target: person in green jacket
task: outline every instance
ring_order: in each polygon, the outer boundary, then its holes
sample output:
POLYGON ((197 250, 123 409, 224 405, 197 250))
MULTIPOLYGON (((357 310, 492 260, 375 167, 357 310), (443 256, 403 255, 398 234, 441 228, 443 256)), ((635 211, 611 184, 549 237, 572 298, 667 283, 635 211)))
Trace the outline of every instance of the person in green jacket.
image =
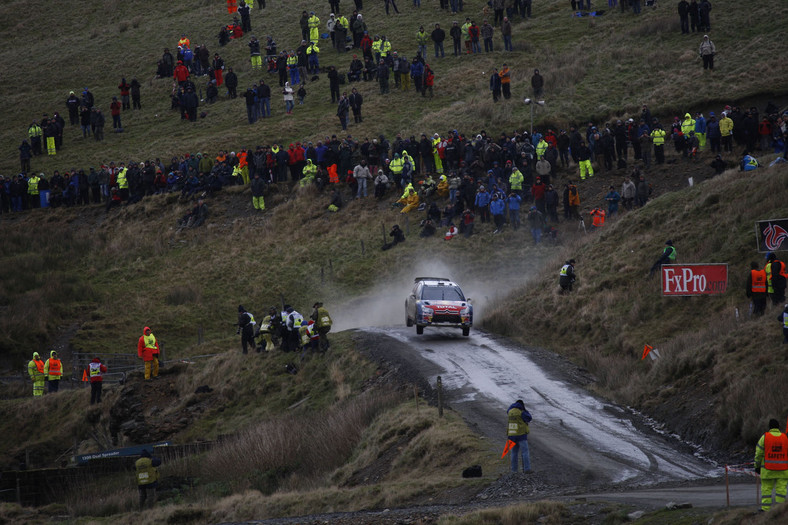
POLYGON ((310 317, 315 323, 315 326, 319 335, 320 350, 324 353, 329 349, 330 345, 327 335, 330 331, 332 324, 332 320, 328 311, 324 306, 322 302, 316 302, 313 306, 313 311, 310 317))
POLYGON ((526 408, 522 400, 518 400, 508 408, 507 413, 508 428, 507 431, 508 440, 516 444, 511 448, 511 472, 518 472, 518 460, 522 458, 522 468, 524 473, 531 473, 530 456, 528 442, 528 435, 530 431, 529 424, 532 420, 532 416, 526 408))
POLYGON ((677 253, 672 240, 666 240, 665 247, 659 259, 655 262, 650 271, 650 277, 656 272, 660 270, 663 264, 675 264, 676 258, 676 253, 677 253))
POLYGON ((156 490, 158 486, 159 473, 157 467, 161 465, 161 461, 158 457, 153 457, 147 449, 142 449, 141 456, 135 463, 135 474, 137 482, 140 500, 140 511, 143 510, 148 498, 148 492, 151 491, 150 506, 152 508, 156 500, 156 490))

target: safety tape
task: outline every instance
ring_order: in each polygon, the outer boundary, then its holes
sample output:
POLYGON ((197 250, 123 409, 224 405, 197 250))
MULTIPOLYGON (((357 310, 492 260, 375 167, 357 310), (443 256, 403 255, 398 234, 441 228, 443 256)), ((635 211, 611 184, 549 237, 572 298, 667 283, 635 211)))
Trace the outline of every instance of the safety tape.
POLYGON ((745 474, 753 477, 758 478, 759 474, 753 471, 754 462, 749 462, 749 463, 730 465, 725 466, 727 472, 733 472, 745 474))

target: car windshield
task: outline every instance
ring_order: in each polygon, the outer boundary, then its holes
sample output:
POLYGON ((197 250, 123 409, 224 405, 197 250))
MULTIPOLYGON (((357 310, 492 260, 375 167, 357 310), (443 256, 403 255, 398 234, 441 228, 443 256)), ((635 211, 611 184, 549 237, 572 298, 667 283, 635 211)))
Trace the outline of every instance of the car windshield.
POLYGON ((447 286, 440 286, 430 287, 424 286, 422 294, 422 300, 452 301, 465 301, 465 298, 459 288, 447 286))

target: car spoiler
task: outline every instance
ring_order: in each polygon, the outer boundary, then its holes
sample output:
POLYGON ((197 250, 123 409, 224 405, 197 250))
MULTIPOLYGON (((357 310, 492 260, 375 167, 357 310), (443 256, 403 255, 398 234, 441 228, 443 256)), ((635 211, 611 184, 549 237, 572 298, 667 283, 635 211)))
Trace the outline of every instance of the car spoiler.
POLYGON ((426 281, 436 281, 451 282, 451 280, 447 278, 437 277, 416 277, 413 282, 426 281))

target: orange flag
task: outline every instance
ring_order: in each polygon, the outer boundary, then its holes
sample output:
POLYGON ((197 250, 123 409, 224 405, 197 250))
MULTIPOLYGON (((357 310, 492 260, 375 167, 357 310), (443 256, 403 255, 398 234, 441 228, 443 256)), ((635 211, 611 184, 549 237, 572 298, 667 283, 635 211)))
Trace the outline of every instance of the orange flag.
POLYGON ((516 444, 516 443, 511 440, 507 440, 507 441, 503 450, 503 452, 501 458, 504 458, 507 454, 516 444))
POLYGON ((645 344, 643 354, 641 360, 645 359, 645 358, 653 348, 649 345, 645 344))
POLYGON ((89 381, 88 376, 86 368, 83 372, 82 381, 85 382, 89 381))

